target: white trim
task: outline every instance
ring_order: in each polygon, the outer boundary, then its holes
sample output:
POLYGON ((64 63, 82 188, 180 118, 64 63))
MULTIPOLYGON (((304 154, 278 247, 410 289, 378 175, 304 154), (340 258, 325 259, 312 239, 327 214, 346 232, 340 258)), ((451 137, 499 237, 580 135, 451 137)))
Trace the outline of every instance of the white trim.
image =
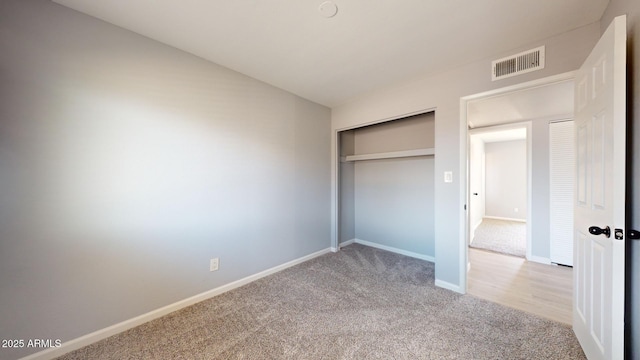
MULTIPOLYGON (((512 92, 527 90, 560 82, 569 81, 573 80, 575 78, 576 70, 551 76, 522 83, 474 94, 472 95, 462 97, 461 100, 466 101, 474 100, 484 98, 490 98, 512 92)), ((464 114, 466 119, 466 111, 464 114)))
MULTIPOLYGON (((458 167, 460 180, 458 183, 459 200, 458 225, 457 229, 451 229, 453 234, 457 231, 458 241, 458 280, 457 285, 447 282, 438 279, 436 274, 436 285, 464 294, 467 292, 467 268, 469 261, 468 254, 468 250, 470 242, 470 211, 469 170, 469 147, 470 137, 468 133, 467 114, 467 107, 466 102, 461 99, 459 111, 461 118, 461 122, 464 115, 464 126, 460 126, 459 133, 460 139, 458 151, 458 155, 460 160, 458 167)), ((483 209, 483 214, 485 213, 485 209, 483 209)))
POLYGON ((482 218, 491 219, 508 221, 521 222, 525 223, 528 221, 525 219, 520 219, 503 217, 491 216, 486 216, 486 215, 482 218))
POLYGON ((435 281, 435 285, 442 288, 453 291, 459 293, 464 294, 461 287, 457 285, 444 281, 437 279, 435 281))
POLYGON ((519 121, 501 124, 482 126, 484 127, 478 127, 472 128, 468 130, 469 135, 478 135, 487 133, 491 133, 499 131, 513 130, 522 129, 527 129, 527 124, 531 122, 531 120, 519 120, 519 121))
MULTIPOLYGON (((532 160, 533 156, 532 139, 532 121, 530 120, 513 123, 489 126, 480 128, 470 129, 468 134, 479 134, 512 129, 525 129, 526 134, 525 138, 526 144, 526 202, 527 212, 526 219, 521 219, 502 217, 490 216, 484 215, 483 218, 509 221, 524 222, 526 223, 526 241, 525 258, 529 259, 531 257, 532 247, 532 205, 533 201, 532 194, 532 181, 533 165, 532 160)), ((469 153, 467 151, 467 157, 469 157, 469 153)))
POLYGON ((369 160, 381 159, 398 158, 409 157, 426 156, 435 155, 435 148, 425 148, 421 149, 409 150, 378 153, 354 155, 347 155, 344 160, 348 162, 354 161, 369 160))
POLYGON ((376 243, 356 238, 357 239, 353 239, 355 243, 383 250, 399 254, 406 256, 415 258, 431 262, 435 262, 435 258, 433 256, 425 255, 413 252, 376 243))
POLYGON ((340 248, 348 246, 354 243, 355 241, 356 243, 356 239, 354 238, 343 242, 339 244, 340 248))
POLYGON ((38 352, 22 358, 21 360, 49 360, 125 331, 168 314, 224 293, 285 269, 294 266, 330 252, 330 247, 274 267, 213 289, 174 303, 149 312, 77 338, 63 343, 61 347, 53 348, 38 352))
POLYGON ((568 116, 559 117, 555 117, 551 118, 548 120, 550 124, 553 123, 557 123, 570 121, 574 121, 574 116, 572 116, 568 115, 568 116))
MULTIPOLYGON (((475 238, 475 233, 477 229, 481 224, 482 223, 482 219, 476 223, 476 224, 472 226, 472 229, 469 235, 469 245, 472 244, 472 243, 475 238)), ((470 204, 470 201, 469 202, 470 204)), ((484 216, 483 217, 484 219, 484 216)))
MULTIPOLYGON (((476 223, 472 228, 473 232, 476 232, 474 231, 478 229, 477 228, 481 225, 482 221, 482 219, 476 223)), ((485 216, 481 217, 483 218, 487 217, 485 216)))
POLYGON ((331 224, 331 238, 330 246, 333 252, 339 251, 340 211, 340 199, 339 195, 340 189, 340 140, 340 134, 339 130, 335 130, 332 135, 331 160, 332 165, 331 168, 331 224))
POLYGON ((571 112, 566 114, 561 114, 541 116, 537 117, 529 118, 525 120, 519 119, 504 119, 504 123, 484 125, 486 126, 475 127, 470 121, 471 130, 469 128, 469 133, 474 135, 479 133, 488 132, 493 132, 492 130, 493 128, 504 127, 505 129, 514 128, 522 128, 522 126, 516 126, 528 122, 552 122, 572 120, 574 115, 571 112))
POLYGON ((428 108, 411 112, 406 113, 399 115, 376 120, 357 124, 349 126, 336 129, 336 132, 340 132, 364 127, 368 126, 382 123, 390 121, 402 119, 410 117, 417 115, 425 114, 436 111, 436 107, 428 108))
POLYGON ((532 230, 533 206, 532 208, 533 200, 533 128, 533 124, 530 120, 526 125, 526 150, 527 172, 526 176, 527 182, 527 201, 526 208, 527 206, 526 223, 526 249, 525 256, 529 259, 532 255, 532 230))
POLYGON ((549 258, 542 257, 538 256, 531 256, 526 260, 533 262, 549 265, 552 264, 549 258))

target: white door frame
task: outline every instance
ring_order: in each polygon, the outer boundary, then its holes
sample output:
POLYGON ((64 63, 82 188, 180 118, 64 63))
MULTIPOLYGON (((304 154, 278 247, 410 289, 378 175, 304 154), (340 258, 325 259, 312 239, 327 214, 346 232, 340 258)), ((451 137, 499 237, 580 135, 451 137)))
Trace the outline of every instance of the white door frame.
MULTIPOLYGON (((527 194, 526 199, 527 202, 526 206, 527 210, 526 221, 526 259, 540 262, 540 259, 531 259, 531 217, 532 211, 531 207, 532 199, 532 142, 531 138, 532 130, 532 121, 524 121, 505 124, 495 125, 479 128, 475 128, 468 131, 469 135, 496 132, 500 131, 525 128, 526 132, 526 172, 527 170, 526 179, 526 190, 527 194)), ((467 209, 469 214, 471 198, 469 197, 467 209)), ((469 180, 470 170, 468 167, 466 179, 469 180)), ((470 235, 471 229, 471 224, 469 224, 468 230, 470 235)), ((469 155, 467 152, 467 156, 469 159, 469 155)), ((467 192, 471 192, 469 188, 467 192)), ((467 246, 470 244, 467 241, 467 246)))
MULTIPOLYGON (((472 101, 539 87, 567 81, 574 80, 576 72, 572 71, 527 82, 488 91, 463 97, 460 98, 460 144, 461 150, 460 163, 460 167, 463 171, 464 176, 461 176, 460 191, 461 198, 465 200, 465 204, 469 204, 469 171, 468 167, 469 151, 468 141, 469 137, 467 113, 468 102, 472 101)), ((464 206, 460 212, 460 218, 463 225, 463 230, 460 235, 459 240, 459 246, 460 252, 459 257, 460 287, 463 293, 467 292, 468 247, 470 228, 468 206, 464 206)), ((531 201, 528 202, 528 221, 530 214, 530 207, 531 201)), ((528 241, 528 255, 530 255, 530 241, 528 241)))

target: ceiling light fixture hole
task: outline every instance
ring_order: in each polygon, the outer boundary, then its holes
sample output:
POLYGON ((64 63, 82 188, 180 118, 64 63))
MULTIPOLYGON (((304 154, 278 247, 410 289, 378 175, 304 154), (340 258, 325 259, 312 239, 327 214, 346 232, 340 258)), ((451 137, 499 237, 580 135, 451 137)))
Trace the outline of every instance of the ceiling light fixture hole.
POLYGON ((318 9, 322 16, 326 18, 331 18, 335 16, 337 14, 338 10, 337 6, 334 2, 330 1, 323 1, 325 2, 321 3, 318 9))

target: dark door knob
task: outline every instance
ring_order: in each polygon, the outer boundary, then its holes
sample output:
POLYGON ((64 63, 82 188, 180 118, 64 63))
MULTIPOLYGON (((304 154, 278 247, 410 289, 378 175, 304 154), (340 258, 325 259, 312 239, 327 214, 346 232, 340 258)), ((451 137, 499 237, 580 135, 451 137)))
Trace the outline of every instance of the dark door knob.
POLYGON ((609 238, 611 234, 610 227, 608 226, 604 227, 606 228, 601 228, 596 226, 592 226, 590 227, 589 228, 589 233, 593 235, 599 235, 603 234, 608 238, 609 238))

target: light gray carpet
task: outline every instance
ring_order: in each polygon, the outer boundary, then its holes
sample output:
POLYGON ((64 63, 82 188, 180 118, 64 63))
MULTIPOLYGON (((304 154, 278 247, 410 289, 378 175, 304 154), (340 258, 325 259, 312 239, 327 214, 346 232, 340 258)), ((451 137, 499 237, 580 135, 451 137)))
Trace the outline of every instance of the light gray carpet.
POLYGON ((484 218, 482 222, 475 231, 475 235, 470 247, 487 250, 522 257, 526 257, 526 223, 522 222, 500 220, 484 218))
POLYGON ((584 355, 570 327, 467 295, 461 295, 434 286, 434 267, 431 263, 355 244, 337 253, 322 256, 99 342, 66 355, 60 359, 585 359, 584 355))

